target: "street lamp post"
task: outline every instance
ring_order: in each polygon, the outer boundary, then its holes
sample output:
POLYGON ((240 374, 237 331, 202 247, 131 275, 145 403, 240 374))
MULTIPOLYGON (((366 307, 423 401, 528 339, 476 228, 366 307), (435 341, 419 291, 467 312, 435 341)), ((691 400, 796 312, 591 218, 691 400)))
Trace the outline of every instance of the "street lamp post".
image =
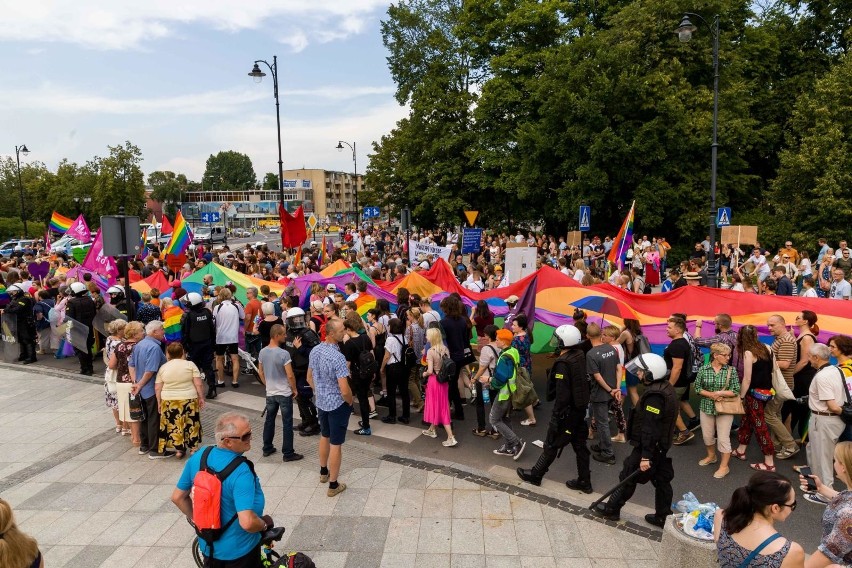
POLYGON ((708 282, 711 287, 718 288, 719 284, 716 262, 715 246, 716 236, 716 197, 717 175, 717 155, 718 145, 717 134, 718 126, 719 60, 720 15, 715 15, 712 26, 699 14, 687 12, 675 32, 681 42, 689 42, 697 28, 690 20, 691 16, 697 18, 711 29, 713 36, 713 66, 714 70, 713 91, 712 137, 711 150, 711 180, 710 195, 711 199, 709 231, 710 237, 710 249, 708 253, 708 282))
POLYGON ((356 143, 354 140, 352 144, 344 141, 339 141, 337 147, 338 151, 342 151, 344 150, 343 146, 344 144, 352 150, 352 154, 354 167, 354 175, 355 179, 354 186, 354 200, 355 214, 354 216, 357 229, 360 224, 360 215, 358 203, 358 188, 356 143))
POLYGON ((84 208, 92 201, 91 197, 74 197, 73 200, 75 203, 78 213, 78 215, 82 213, 84 208))
POLYGON ((270 65, 266 60, 256 60, 252 70, 248 75, 254 78, 255 82, 259 83, 266 74, 259 68, 259 63, 265 64, 269 69, 272 75, 276 110, 278 146, 279 195, 279 200, 282 207, 284 207, 283 174, 283 167, 281 137, 280 114, 277 56, 273 56, 273 63, 270 65))
POLYGON ((25 207, 24 192, 21 175, 20 154, 28 155, 29 151, 25 144, 19 146, 15 146, 17 169, 17 173, 19 185, 21 208, 21 216, 24 232, 24 237, 28 236, 27 221, 25 207))

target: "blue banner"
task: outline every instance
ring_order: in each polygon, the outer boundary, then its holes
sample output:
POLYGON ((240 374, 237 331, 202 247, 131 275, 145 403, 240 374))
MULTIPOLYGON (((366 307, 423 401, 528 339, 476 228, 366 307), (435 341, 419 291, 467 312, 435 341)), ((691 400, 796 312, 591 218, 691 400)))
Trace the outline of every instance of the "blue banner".
POLYGON ((465 228, 463 231, 462 246, 461 254, 478 253, 481 251, 482 228, 465 228))

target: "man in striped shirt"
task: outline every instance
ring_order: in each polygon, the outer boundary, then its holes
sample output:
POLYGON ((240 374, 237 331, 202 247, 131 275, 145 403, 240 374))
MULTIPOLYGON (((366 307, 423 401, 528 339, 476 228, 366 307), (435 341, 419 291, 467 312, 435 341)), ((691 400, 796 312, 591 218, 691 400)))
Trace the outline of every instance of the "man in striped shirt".
MULTIPOLYGON (((783 317, 777 314, 769 317, 767 324, 771 334, 776 338, 771 347, 775 363, 777 364, 788 386, 793 389, 793 376, 797 359, 797 351, 795 337, 787 328, 783 317)), ((774 396, 766 405, 764 411, 765 419, 770 430, 774 446, 781 449, 774 456, 779 459, 788 459, 799 453, 799 447, 783 423, 781 415, 781 408, 784 403, 774 396)))

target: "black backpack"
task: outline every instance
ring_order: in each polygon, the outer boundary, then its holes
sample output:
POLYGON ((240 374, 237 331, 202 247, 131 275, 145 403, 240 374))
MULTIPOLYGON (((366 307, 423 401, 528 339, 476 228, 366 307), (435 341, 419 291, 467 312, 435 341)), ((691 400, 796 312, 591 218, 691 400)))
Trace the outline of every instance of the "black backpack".
MULTIPOLYGON (((360 345, 361 350, 358 356, 358 378, 362 381, 370 382, 375 378, 377 367, 377 362, 371 347, 371 345, 360 345)), ((365 333, 362 337, 366 338, 369 344, 369 339, 365 333)))
POLYGON ((448 352, 441 357, 441 368, 436 377, 438 382, 442 384, 447 384, 455 377, 456 371, 456 364, 450 357, 448 352))

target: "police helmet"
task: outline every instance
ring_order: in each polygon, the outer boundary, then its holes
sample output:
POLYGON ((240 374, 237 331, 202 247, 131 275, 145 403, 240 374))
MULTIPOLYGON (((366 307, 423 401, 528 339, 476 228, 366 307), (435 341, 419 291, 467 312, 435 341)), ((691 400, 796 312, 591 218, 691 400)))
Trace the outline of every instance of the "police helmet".
POLYGON ((119 286, 113 285, 107 290, 107 294, 112 295, 124 295, 124 289, 119 286))
POLYGON ((73 295, 78 297, 83 295, 88 292, 86 285, 80 282, 74 282, 70 285, 70 289, 73 295))
POLYGON ((203 298, 200 293, 192 292, 186 295, 186 302, 192 307, 199 306, 203 304, 203 298))
POLYGON ((13 284, 7 288, 7 293, 12 297, 16 296, 25 292, 22 286, 17 284, 13 284))
POLYGON ((289 309, 286 313, 286 321, 288 329, 298 329, 305 328, 306 326, 305 312, 301 308, 295 307, 289 309))
POLYGON ((551 344, 559 350, 566 348, 575 346, 579 344, 581 340, 581 335, 578 329, 572 325, 562 325, 557 328, 551 341, 551 344))
POLYGON ((642 380, 646 382, 651 382, 666 379, 669 373, 665 360, 659 355, 651 353, 647 353, 638 356, 628 362, 625 366, 626 370, 634 375, 638 375, 642 371, 642 380))

